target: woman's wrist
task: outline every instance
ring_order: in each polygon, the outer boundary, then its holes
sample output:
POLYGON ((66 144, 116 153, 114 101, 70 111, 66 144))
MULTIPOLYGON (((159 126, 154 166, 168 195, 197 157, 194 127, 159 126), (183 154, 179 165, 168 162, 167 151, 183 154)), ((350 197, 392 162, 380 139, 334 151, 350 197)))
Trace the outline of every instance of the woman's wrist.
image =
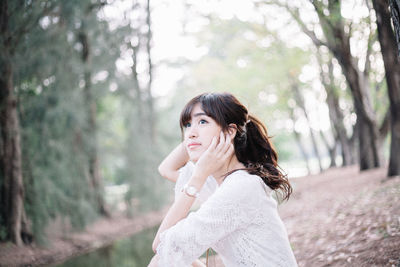
POLYGON ((190 186, 194 186, 198 191, 200 191, 204 184, 207 178, 207 176, 203 174, 194 172, 193 173, 187 184, 190 186))

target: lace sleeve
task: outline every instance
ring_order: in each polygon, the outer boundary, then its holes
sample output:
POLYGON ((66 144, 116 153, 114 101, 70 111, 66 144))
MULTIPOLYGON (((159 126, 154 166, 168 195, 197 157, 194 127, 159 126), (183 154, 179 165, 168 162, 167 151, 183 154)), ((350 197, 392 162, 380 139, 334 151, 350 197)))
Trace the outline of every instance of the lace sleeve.
POLYGON ((176 200, 179 193, 183 187, 189 180, 193 171, 194 165, 193 163, 189 161, 186 165, 179 169, 179 175, 174 188, 175 196, 175 200, 176 200))
MULTIPOLYGON (((175 185, 174 191, 175 193, 175 199, 176 201, 177 197, 186 183, 188 182, 192 174, 195 165, 191 162, 189 161, 188 163, 179 170, 179 175, 175 185)), ((199 197, 197 201, 201 204, 202 203, 206 201, 209 197, 209 196, 213 194, 217 187, 217 183, 215 179, 211 176, 209 176, 206 181, 199 193, 199 197)))
POLYGON ((255 192, 262 190, 258 180, 247 177, 232 174, 200 208, 197 212, 192 212, 185 218, 172 227, 160 234, 160 243, 157 249, 157 253, 160 257, 159 266, 187 267, 196 259, 208 248, 237 229, 245 227, 255 218, 257 211, 259 198, 255 192))

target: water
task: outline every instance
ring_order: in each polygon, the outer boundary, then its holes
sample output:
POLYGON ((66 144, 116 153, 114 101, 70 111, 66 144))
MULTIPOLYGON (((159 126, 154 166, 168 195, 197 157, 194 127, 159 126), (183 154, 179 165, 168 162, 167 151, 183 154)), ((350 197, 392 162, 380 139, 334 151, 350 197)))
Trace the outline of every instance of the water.
POLYGON ((89 267, 93 266, 98 267, 110 267, 115 266, 122 267, 126 266, 133 267, 140 267, 147 266, 154 254, 151 247, 154 238, 158 228, 158 226, 153 228, 145 230, 129 238, 118 241, 111 245, 103 248, 97 249, 96 251, 76 257, 56 266, 61 267, 89 267))

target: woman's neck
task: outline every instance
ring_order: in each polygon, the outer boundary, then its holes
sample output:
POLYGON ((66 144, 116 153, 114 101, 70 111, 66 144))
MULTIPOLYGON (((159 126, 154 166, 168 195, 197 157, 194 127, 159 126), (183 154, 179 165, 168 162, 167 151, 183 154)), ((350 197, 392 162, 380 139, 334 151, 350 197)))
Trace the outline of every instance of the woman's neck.
POLYGON ((221 185, 225 177, 224 175, 229 172, 236 169, 245 168, 244 164, 240 162, 237 158, 235 154, 233 154, 233 155, 230 159, 225 165, 216 172, 211 175, 215 178, 216 182, 217 180, 218 185, 221 185))

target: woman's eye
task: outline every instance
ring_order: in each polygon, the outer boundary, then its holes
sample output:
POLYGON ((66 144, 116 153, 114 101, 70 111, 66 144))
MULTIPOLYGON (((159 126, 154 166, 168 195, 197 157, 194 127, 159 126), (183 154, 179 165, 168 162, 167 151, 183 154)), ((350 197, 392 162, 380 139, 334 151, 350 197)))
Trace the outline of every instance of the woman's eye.
POLYGON ((207 121, 203 119, 199 121, 199 124, 203 124, 207 123, 207 121))
POLYGON ((191 125, 191 123, 187 123, 183 126, 186 128, 190 127, 191 125))

